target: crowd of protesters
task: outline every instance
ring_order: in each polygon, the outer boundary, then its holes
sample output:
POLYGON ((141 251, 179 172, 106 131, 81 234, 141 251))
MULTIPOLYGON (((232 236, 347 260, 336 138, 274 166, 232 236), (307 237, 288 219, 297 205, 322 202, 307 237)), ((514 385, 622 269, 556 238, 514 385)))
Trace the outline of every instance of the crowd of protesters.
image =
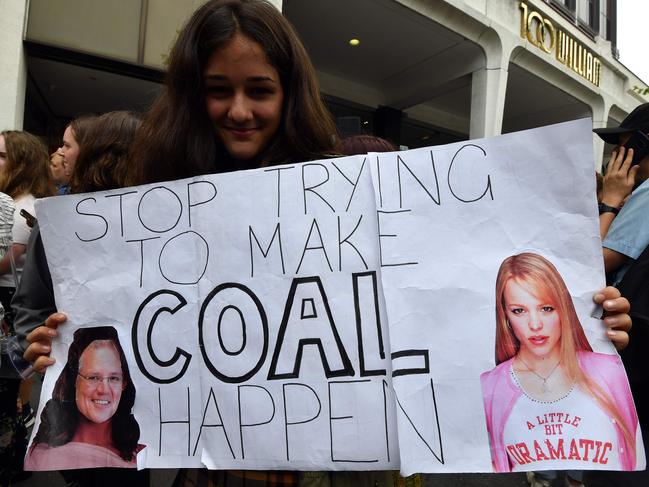
MULTIPOLYGON (((0 192, 0 220, 0 302, 4 308, 4 334, 16 334, 36 372, 42 372, 55 361, 49 355, 58 326, 65 326, 65 310, 56 310, 50 275, 37 222, 32 222, 34 198, 102 190, 222 172, 321 159, 346 154, 396 150, 392 143, 367 136, 340 141, 332 118, 321 99, 315 72, 307 53, 288 21, 270 4, 262 0, 210 0, 199 8, 181 31, 170 54, 167 77, 161 94, 142 118, 126 111, 78 118, 70 122, 62 135, 62 145, 49 155, 46 147, 37 137, 22 131, 4 131, 0 136, 0 192)), ((213 485, 344 485, 391 486, 400 481, 392 472, 357 473, 287 472, 242 472, 181 469, 174 486, 213 485)), ((22 459, 25 453, 25 427, 29 417, 26 396, 20 393, 20 377, 0 377, 0 449, 3 487, 20 478, 22 459)), ((615 214, 631 191, 638 171, 624 155, 622 130, 612 140, 618 147, 611 160, 611 175, 605 176, 603 190, 604 214, 615 214)), ((61 472, 70 486, 149 485, 149 472, 130 469, 80 469, 61 472)), ((628 302, 611 286, 596 295, 596 301, 605 305, 610 338, 620 349, 627 345, 630 323, 628 302)), ((59 446, 77 438, 71 430, 63 440, 38 436, 45 445, 59 446)), ((615 223, 604 232, 606 249, 613 249, 613 234, 618 234, 615 223)), ((615 247, 626 258, 617 260, 629 265, 640 255, 636 252, 627 254, 615 247)), ((102 349, 119 362, 118 348, 113 344, 102 349)), ((81 374, 78 356, 75 374, 90 381, 81 374)), ((536 485, 549 485, 539 478, 531 480, 536 485)), ((614 219, 604 215, 602 227, 614 219)), ((627 210, 620 211, 619 227, 627 210)), ((122 457, 132 461, 132 450, 122 457)), ((649 132, 649 125, 636 128, 649 132)), ((633 194, 627 204, 632 206, 633 194)))

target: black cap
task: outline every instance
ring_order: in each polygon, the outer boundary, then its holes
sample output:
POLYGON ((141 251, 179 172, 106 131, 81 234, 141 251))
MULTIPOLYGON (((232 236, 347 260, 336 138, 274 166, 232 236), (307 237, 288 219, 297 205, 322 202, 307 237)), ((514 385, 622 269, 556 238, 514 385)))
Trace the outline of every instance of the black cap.
POLYGON ((612 144, 618 144, 619 134, 632 132, 639 130, 646 134, 649 133, 649 103, 644 103, 635 108, 622 122, 619 127, 615 127, 594 129, 593 132, 606 142, 612 144))

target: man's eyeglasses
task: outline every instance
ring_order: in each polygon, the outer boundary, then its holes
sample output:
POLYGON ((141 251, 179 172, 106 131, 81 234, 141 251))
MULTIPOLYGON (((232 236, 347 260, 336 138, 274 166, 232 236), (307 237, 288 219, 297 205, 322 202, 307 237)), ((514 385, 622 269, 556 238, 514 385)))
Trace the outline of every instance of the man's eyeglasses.
POLYGON ((88 376, 78 373, 78 376, 82 378, 92 385, 97 387, 101 383, 106 382, 107 385, 112 386, 120 386, 123 381, 123 377, 115 375, 111 376, 104 377, 97 375, 92 375, 88 376))

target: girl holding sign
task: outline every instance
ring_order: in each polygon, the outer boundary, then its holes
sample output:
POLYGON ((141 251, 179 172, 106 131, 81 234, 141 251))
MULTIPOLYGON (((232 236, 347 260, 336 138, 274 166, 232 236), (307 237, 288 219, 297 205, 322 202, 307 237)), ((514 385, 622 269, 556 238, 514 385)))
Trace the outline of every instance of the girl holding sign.
MULTIPOLYGON (((126 184, 131 185, 170 180, 212 173, 254 168, 319 159, 338 153, 338 138, 335 126, 320 97, 315 71, 302 44, 290 25, 277 9, 264 0, 211 0, 198 9, 183 28, 171 52, 166 83, 161 95, 145 118, 137 139, 126 184)), ((51 340, 56 336, 56 327, 66 320, 62 313, 54 313, 28 336, 30 343, 25 355, 40 371, 54 362, 49 356, 51 340)), ((606 300, 605 307, 613 313, 627 313, 629 304, 611 287, 597 296, 598 303, 606 300)), ((629 339, 625 331, 631 326, 628 315, 618 314, 613 339, 623 345, 629 339)), ((258 474, 264 486, 296 483, 294 475, 258 474)), ((190 484, 199 471, 190 471, 177 485, 190 484)))
POLYGON ((638 421, 624 368, 618 356, 593 352, 584 333, 566 285, 555 267, 542 256, 530 252, 509 257, 501 264, 496 283, 496 368, 481 375, 483 395, 494 468, 497 472, 556 468, 613 469, 632 470, 636 468, 636 433, 638 421))

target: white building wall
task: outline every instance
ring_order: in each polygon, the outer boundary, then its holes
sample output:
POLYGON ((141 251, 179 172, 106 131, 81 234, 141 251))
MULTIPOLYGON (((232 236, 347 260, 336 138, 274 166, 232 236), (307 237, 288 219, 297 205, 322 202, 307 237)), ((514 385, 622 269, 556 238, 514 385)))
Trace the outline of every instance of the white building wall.
MULTIPOLYGON (((590 107, 595 127, 605 126, 611 117, 611 110, 615 108, 616 120, 620 113, 628 113, 638 104, 647 100, 633 91, 633 86, 644 84, 612 56, 611 43, 599 37, 591 39, 542 0, 526 0, 527 5, 552 20, 555 26, 563 28, 599 56, 602 63, 601 85, 597 87, 563 65, 552 54, 544 52, 520 36, 521 13, 519 0, 379 0, 399 3, 427 17, 481 47, 485 55, 485 63, 468 69, 472 71, 470 120, 452 120, 445 114, 440 114, 440 126, 460 132, 468 133, 473 138, 501 134, 510 63, 518 65, 590 107)), ((25 58, 22 47, 23 34, 28 0, 0 0, 0 93, 0 128, 18 128, 22 126, 26 78, 25 58)), ((342 77, 320 73, 322 87, 328 93, 370 106, 393 105, 393 100, 385 100, 380 93, 365 86, 355 85, 342 77)), ((167 50, 169 33, 158 38, 153 35, 147 48, 167 50)), ((417 108, 421 112, 434 110, 420 105, 408 111, 410 116, 416 115, 417 108)), ((602 143, 595 137, 594 148, 596 154, 602 154, 602 143)), ((199 4, 205 0, 182 0, 182 5, 199 4)), ((280 0, 268 0, 281 11, 284 2, 280 0)), ((427 120, 434 114, 423 114, 427 120)), ((154 53, 157 60, 161 55, 154 53)), ((328 0, 310 0, 324 2, 328 0)))
POLYGON ((27 9, 27 0, 0 0, 0 130, 13 129, 22 129, 24 110, 27 72, 22 43, 27 9))
MULTIPOLYGON (((612 107, 616 107, 619 119, 619 111, 629 112, 639 104, 648 100, 633 91, 633 85, 644 85, 637 77, 613 57, 610 42, 600 37, 591 39, 542 0, 525 0, 529 8, 540 12, 557 26, 568 32, 597 55, 603 64, 600 86, 596 86, 561 64, 552 53, 544 52, 520 36, 521 11, 520 1, 448 0, 441 2, 426 2, 422 0, 396 0, 401 3, 429 17, 442 25, 479 44, 485 52, 488 67, 472 74, 471 117, 470 137, 479 137, 501 134, 507 77, 507 66, 512 62, 524 68, 589 106, 592 113, 594 127, 606 126, 612 107)), ((603 143, 596 135, 593 140, 596 168, 601 168, 603 143)))

